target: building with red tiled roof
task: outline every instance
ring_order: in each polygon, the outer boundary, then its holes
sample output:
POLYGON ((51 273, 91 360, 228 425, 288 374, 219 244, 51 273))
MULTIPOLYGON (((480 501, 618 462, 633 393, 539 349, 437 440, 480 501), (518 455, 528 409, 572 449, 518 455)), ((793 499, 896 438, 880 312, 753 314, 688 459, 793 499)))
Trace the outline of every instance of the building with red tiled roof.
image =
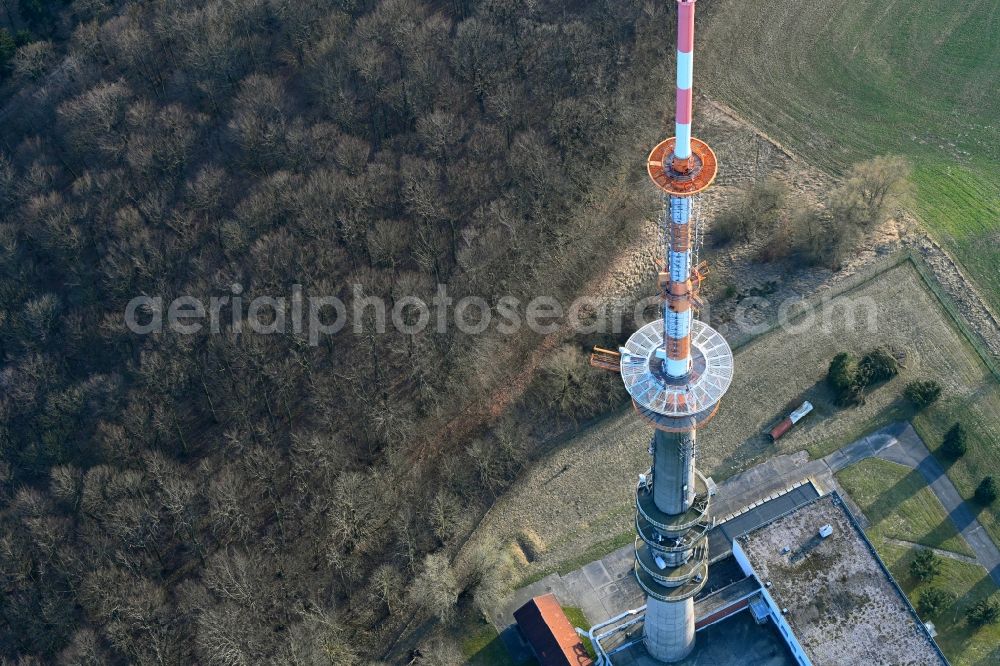
POLYGON ((533 598, 513 613, 514 617, 523 636, 533 651, 541 666, 592 666, 593 662, 588 654, 579 636, 567 618, 553 593, 533 598))

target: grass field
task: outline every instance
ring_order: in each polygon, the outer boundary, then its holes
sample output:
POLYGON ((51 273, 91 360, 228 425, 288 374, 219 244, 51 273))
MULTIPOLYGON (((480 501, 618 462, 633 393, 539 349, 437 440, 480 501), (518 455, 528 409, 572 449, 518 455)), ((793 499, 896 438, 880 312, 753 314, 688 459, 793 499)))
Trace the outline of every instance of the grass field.
POLYGON ((955 594, 956 602, 939 617, 932 619, 938 630, 937 641, 954 666, 984 666, 997 663, 1000 658, 1000 625, 973 631, 964 620, 965 609, 987 595, 1000 600, 1000 592, 982 566, 942 557, 940 574, 930 583, 921 583, 910 576, 908 566, 917 549, 892 544, 886 539, 897 539, 970 555, 969 549, 948 520, 944 509, 915 472, 897 464, 877 459, 868 459, 841 472, 837 478, 871 523, 867 532, 880 555, 915 606, 923 590, 932 585, 944 588, 955 594))
POLYGON ((518 664, 512 659, 494 627, 486 621, 478 611, 471 609, 468 615, 460 625, 461 647, 462 653, 469 666, 537 666, 537 662, 532 660, 518 664))
POLYGON ((907 381, 932 377, 945 388, 939 402, 917 419, 917 426, 933 449, 940 437, 929 430, 947 428, 955 417, 975 423, 976 442, 965 459, 952 467, 953 472, 965 469, 970 480, 989 473, 1000 474, 1000 410, 993 410, 1000 400, 1000 385, 909 262, 905 262, 855 289, 833 299, 810 317, 758 338, 736 352, 736 376, 716 419, 699 436, 700 464, 720 480, 778 452, 791 452, 807 448, 813 458, 826 454, 886 423, 913 418, 914 414, 901 395, 907 381), (875 344, 888 345, 907 352, 906 366, 899 376, 871 392, 864 405, 843 409, 835 406, 824 378, 831 357, 844 350, 860 354, 875 344), (815 411, 775 445, 760 434, 805 398, 814 403, 815 411))
MULTIPOLYGON (((562 607, 567 618, 574 627, 589 629, 591 625, 582 609, 573 607, 562 607)), ((582 638, 584 648, 591 659, 596 659, 596 653, 589 638, 582 638)))
MULTIPOLYGON (((915 428, 930 448, 935 451, 939 448, 945 431, 956 421, 961 421, 969 434, 969 452, 959 460, 952 463, 942 456, 938 456, 960 493, 967 499, 972 498, 976 487, 984 476, 991 475, 1000 479, 1000 434, 997 430, 1000 419, 1000 390, 994 387, 965 396, 952 396, 947 398, 938 406, 917 417, 914 421, 915 428)), ((1000 511, 996 504, 980 512, 978 518, 995 542, 1000 544, 1000 511)))
POLYGON ((927 486, 920 473, 895 463, 873 458, 847 468, 838 475, 838 480, 851 497, 862 509, 871 524, 867 533, 878 546, 887 538, 900 540, 971 556, 975 554, 955 529, 942 505, 927 486))
POLYGON ((701 10, 696 76, 702 89, 729 105, 761 129, 822 169, 842 173, 852 164, 878 154, 902 154, 912 159, 915 197, 912 208, 940 242, 955 254, 995 309, 1000 309, 1000 180, 1000 97, 997 93, 1000 64, 1000 6, 993 0, 895 0, 879 3, 856 0, 803 0, 791 3, 780 0, 714 0, 701 10))
POLYGON ((1000 662, 1000 624, 975 630, 969 627, 964 618, 964 610, 982 598, 989 596, 995 601, 1000 601, 1000 592, 981 566, 945 558, 941 558, 941 572, 931 583, 919 583, 909 576, 909 562, 915 554, 915 550, 884 544, 877 547, 880 555, 915 607, 918 603, 921 592, 928 587, 935 586, 949 590, 956 595, 956 602, 939 617, 932 619, 938 631, 936 641, 954 666, 993 666, 1000 662))

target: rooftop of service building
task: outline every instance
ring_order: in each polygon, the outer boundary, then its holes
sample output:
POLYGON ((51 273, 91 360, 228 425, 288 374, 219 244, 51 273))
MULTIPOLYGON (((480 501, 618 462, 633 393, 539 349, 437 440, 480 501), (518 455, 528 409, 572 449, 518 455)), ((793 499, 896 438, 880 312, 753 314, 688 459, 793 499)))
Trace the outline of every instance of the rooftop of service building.
MULTIPOLYGON (((674 666, 795 666, 795 662, 782 637, 774 628, 773 624, 758 625, 749 611, 744 611, 698 632, 694 649, 690 655, 674 666)), ((663 662, 658 661, 649 656, 643 645, 639 643, 612 656, 613 666, 663 666, 663 662)))
POLYGON ((762 583, 772 583, 769 592, 782 609, 787 609, 786 618, 803 649, 814 664, 948 664, 905 598, 875 555, 871 546, 838 497, 832 494, 820 498, 739 538, 738 542, 762 583), (818 535, 823 525, 831 525, 834 533, 825 539, 818 535))

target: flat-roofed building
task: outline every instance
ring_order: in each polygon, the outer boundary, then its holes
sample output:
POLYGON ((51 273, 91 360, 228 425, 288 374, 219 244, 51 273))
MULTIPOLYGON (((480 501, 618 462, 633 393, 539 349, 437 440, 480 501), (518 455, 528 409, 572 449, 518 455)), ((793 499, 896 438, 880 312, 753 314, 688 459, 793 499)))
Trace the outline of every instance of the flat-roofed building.
POLYGON ((761 612, 769 614, 788 644, 796 660, 803 665, 863 664, 867 666, 886 665, 944 665, 948 663, 928 631, 856 522, 837 494, 832 492, 733 540, 733 553, 746 574, 755 576, 760 581, 762 599, 761 612))

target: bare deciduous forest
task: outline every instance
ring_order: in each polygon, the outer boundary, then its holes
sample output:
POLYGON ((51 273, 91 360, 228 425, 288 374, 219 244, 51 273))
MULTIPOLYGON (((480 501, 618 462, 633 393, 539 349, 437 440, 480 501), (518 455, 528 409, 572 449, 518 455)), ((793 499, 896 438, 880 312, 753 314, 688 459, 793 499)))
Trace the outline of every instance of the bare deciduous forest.
POLYGON ((604 246, 655 205, 646 188, 631 188, 641 129, 662 121, 639 102, 663 93, 649 88, 669 79, 668 3, 610 0, 570 2, 367 0, 153 0, 148 2, 3 0, 0 9, 0 662, 15 664, 358 664, 378 661, 413 618, 446 617, 459 598, 486 584, 482 571, 453 571, 450 559, 473 525, 536 447, 540 434, 527 423, 575 422, 622 398, 614 378, 583 378, 585 340, 576 340, 553 356, 523 399, 497 421, 488 406, 539 338, 487 334, 375 332, 375 317, 310 346, 303 334, 239 335, 225 319, 221 334, 137 336, 124 326, 123 311, 133 296, 232 296, 237 282, 246 298, 289 295, 293 286, 350 300, 352 283, 390 303, 411 293, 430 301, 439 282, 454 296, 571 296, 598 269, 604 246), (557 401, 539 401, 538 382, 554 383, 557 401))

